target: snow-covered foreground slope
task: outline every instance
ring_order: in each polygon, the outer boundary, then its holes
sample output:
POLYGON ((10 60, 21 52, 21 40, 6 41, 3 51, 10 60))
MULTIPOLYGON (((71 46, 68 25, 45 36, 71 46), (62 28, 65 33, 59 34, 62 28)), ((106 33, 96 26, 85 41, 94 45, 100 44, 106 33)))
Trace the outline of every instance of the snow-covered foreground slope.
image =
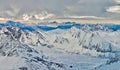
POLYGON ((16 22, 8 21, 8 22, 1 24, 0 25, 0 70, 119 70, 120 68, 120 37, 119 39, 120 33, 120 25, 106 24, 80 24, 67 22, 65 23, 59 24, 55 22, 51 23, 42 23, 34 25, 23 24, 18 22, 16 22))

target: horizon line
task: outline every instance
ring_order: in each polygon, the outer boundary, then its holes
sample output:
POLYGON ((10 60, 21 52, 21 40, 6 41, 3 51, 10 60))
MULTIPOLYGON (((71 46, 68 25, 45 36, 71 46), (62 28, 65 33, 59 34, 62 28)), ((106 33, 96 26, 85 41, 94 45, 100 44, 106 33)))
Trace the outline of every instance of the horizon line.
POLYGON ((47 22, 55 22, 59 23, 66 22, 73 22, 86 24, 90 23, 95 24, 99 23, 103 24, 101 23, 112 24, 120 24, 120 20, 118 19, 54 19, 40 20, 21 20, 23 19, 19 20, 7 19, 3 19, 5 20, 0 20, 0 23, 4 23, 8 21, 22 22, 25 23, 34 23, 47 22))

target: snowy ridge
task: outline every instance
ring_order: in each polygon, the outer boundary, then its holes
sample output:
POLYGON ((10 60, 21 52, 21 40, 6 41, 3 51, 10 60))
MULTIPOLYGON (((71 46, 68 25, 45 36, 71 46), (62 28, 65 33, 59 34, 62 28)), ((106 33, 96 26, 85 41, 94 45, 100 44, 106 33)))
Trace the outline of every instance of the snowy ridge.
MULTIPOLYGON (((8 22, 0 24, 0 66, 0 70, 49 70, 102 70, 110 66, 119 64, 120 60, 120 56, 119 58, 120 52, 120 42, 119 44, 120 38, 118 38, 120 35, 120 25, 110 24, 79 24, 72 22, 65 22, 61 24, 55 23, 57 22, 45 23, 39 23, 35 25, 30 25, 22 23, 10 21, 8 21, 8 22), (6 65, 11 63, 13 65, 9 66, 8 65, 6 65), (3 65, 1 64, 4 63, 3 65)), ((119 69, 119 65, 115 67, 119 69)), ((114 67, 110 69, 112 70, 115 68, 114 67)))
MULTIPOLYGON (((21 59, 21 61, 21 62, 20 62, 12 60, 11 62, 12 64, 12 61, 17 62, 18 62, 15 68, 4 66, 5 67, 0 67, 1 70, 9 70, 13 69, 18 70, 38 70, 42 69, 44 70, 48 70, 57 69, 55 70, 62 68, 63 65, 58 63, 47 60, 44 59, 44 56, 41 51, 37 51, 33 48, 31 46, 34 44, 32 44, 34 40, 31 43, 31 39, 29 39, 29 34, 27 35, 27 32, 24 32, 18 29, 7 27, 3 28, 2 29, 1 27, 2 31, 0 30, 1 31, 0 36, 1 41, 0 42, 0 49, 1 47, 0 52, 1 50, 0 54, 1 54, 0 56, 4 58, 7 57, 8 57, 7 61, 8 60, 9 62, 9 58, 13 58, 20 59, 21 59), (23 64, 21 64, 22 61, 23 62, 25 63, 23 64), (24 36, 22 35, 26 35, 27 36, 24 36), (30 46, 28 45, 32 45, 30 46), (25 39, 26 38, 28 39, 25 39)), ((45 46, 47 47, 47 43, 45 46)), ((43 44, 41 43, 40 43, 41 45, 43 44)), ((40 37, 39 39, 41 39, 40 37)))

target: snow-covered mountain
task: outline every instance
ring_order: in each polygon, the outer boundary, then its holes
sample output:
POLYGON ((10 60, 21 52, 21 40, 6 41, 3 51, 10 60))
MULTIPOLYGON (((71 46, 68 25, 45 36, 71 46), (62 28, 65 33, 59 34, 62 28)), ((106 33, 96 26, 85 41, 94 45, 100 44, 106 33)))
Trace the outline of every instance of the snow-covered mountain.
POLYGON ((0 24, 0 70, 112 70, 116 69, 119 70, 120 68, 120 37, 119 39, 120 33, 120 25, 114 24, 80 24, 72 22, 64 22, 60 24, 56 23, 57 22, 43 23, 39 23, 34 25, 32 24, 27 24, 18 22, 8 21, 8 22, 0 24))

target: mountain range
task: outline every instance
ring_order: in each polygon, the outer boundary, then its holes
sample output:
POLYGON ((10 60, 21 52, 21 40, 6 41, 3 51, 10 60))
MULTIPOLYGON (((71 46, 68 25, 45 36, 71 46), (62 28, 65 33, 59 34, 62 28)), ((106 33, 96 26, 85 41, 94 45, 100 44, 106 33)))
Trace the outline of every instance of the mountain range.
POLYGON ((120 37, 119 39, 120 33, 120 25, 118 24, 83 24, 72 22, 64 22, 60 24, 61 23, 53 22, 43 22, 35 24, 29 24, 11 21, 7 21, 6 23, 0 23, 0 70, 119 70, 120 68, 120 41, 120 37))

